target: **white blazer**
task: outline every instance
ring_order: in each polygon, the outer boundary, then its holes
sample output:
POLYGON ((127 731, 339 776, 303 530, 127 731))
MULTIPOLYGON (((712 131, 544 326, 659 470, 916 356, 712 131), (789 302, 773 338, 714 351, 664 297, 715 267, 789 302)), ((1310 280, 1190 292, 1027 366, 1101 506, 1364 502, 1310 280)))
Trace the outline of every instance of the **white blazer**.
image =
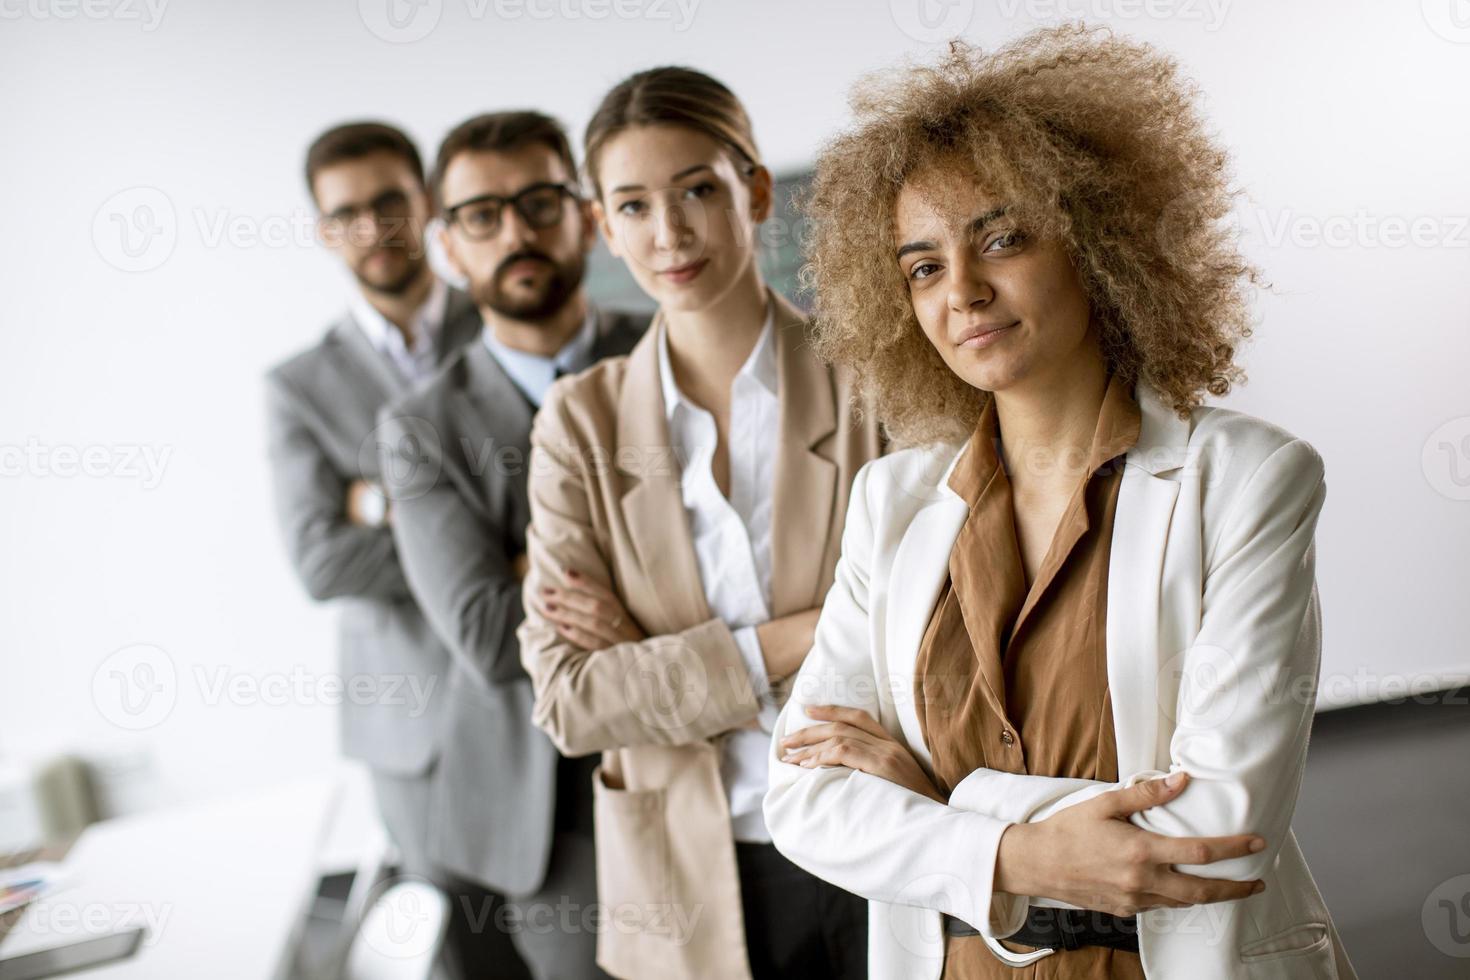
POLYGON ((1319 668, 1320 620, 1314 576, 1314 531, 1325 493, 1321 459, 1310 445, 1267 423, 1238 413, 1202 407, 1182 421, 1152 390, 1140 384, 1141 432, 1125 462, 1110 555, 1107 621, 1108 673, 1121 781, 1117 784, 977 770, 961 781, 945 806, 875 776, 841 767, 808 769, 779 760, 779 740, 812 722, 803 707, 826 703, 863 707, 932 771, 913 703, 916 655, 969 506, 946 485, 959 454, 953 445, 906 450, 868 463, 855 477, 839 563, 816 629, 815 642, 776 726, 764 815, 779 851, 810 872, 870 900, 870 972, 873 980, 937 980, 943 964, 942 910, 980 930, 997 956, 1019 964, 1048 954, 1009 954, 997 941, 1018 929, 1031 899, 991 891, 999 840, 1008 824, 1037 820, 1108 790, 1185 769, 1193 780, 1177 800, 1133 816, 1135 825, 1170 837, 1260 833, 1269 845, 1258 855, 1182 870, 1202 876, 1265 880, 1266 891, 1243 901, 1140 914, 1141 961, 1147 977, 1168 980, 1354 980, 1355 975, 1289 827, 1304 767, 1319 668))

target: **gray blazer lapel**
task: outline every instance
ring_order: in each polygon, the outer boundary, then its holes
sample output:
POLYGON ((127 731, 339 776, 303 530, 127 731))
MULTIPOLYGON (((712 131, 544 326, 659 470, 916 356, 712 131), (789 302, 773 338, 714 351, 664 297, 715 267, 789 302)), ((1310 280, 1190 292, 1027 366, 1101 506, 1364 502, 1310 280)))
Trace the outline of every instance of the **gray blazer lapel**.
MULTIPOLYGON (((466 348, 467 383, 454 407, 468 432, 485 432, 500 442, 528 450, 531 427, 535 409, 477 333, 475 338, 466 348)), ((598 331, 593 350, 593 361, 628 353, 635 346, 647 325, 647 320, 595 309, 598 331)))
POLYGON ((484 324, 478 309, 469 295, 450 286, 446 308, 444 324, 439 334, 436 349, 436 363, 442 364, 459 349, 477 338, 484 324))
MULTIPOLYGON (((482 490, 487 506, 494 509, 504 493, 512 495, 515 508, 528 509, 526 478, 530 445, 530 435, 535 409, 486 345, 481 335, 484 328, 475 312, 476 334, 463 348, 464 382, 449 393, 449 410, 454 416, 456 437, 464 444, 446 448, 449 457, 464 460, 471 482, 482 490), (514 478, 492 478, 492 473, 514 474, 514 478)), ((647 325, 646 318, 595 310, 599 332, 593 350, 594 361, 627 353, 634 347, 647 325)))
MULTIPOLYGON (((403 378, 391 361, 375 348, 349 311, 334 329, 347 355, 346 361, 353 366, 360 378, 370 380, 381 395, 379 403, 388 401, 408 391, 411 386, 409 381, 403 378)), ((446 304, 444 321, 437 337, 435 363, 441 365, 455 352, 477 336, 482 324, 477 307, 466 293, 450 288, 446 304)))
POLYGON ((447 459, 463 460, 465 482, 489 514, 506 515, 518 535, 529 520, 527 481, 532 408, 521 390, 517 387, 484 343, 478 338, 464 348, 464 384, 450 391, 448 409, 453 417, 452 436, 459 444, 445 447, 447 459))
POLYGON ((454 407, 466 432, 483 433, 498 440, 528 449, 533 410, 525 395, 509 376, 485 344, 478 338, 465 348, 466 382, 464 388, 457 390, 454 407))
POLYGON ((407 391, 408 385, 388 359, 375 348, 353 316, 349 312, 333 331, 340 341, 344 365, 362 381, 371 385, 377 396, 375 405, 382 404, 407 391))

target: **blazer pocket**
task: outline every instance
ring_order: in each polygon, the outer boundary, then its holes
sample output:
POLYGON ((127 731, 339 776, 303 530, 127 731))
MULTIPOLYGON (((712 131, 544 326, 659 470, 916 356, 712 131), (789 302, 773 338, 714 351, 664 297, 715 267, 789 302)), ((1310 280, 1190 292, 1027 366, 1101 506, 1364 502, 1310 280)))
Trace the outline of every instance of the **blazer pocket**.
POLYGON ((599 765, 593 774, 597 888, 604 918, 616 922, 640 922, 657 915, 669 904, 669 845, 665 815, 665 790, 659 789, 634 791, 610 786, 605 782, 603 767, 599 765))
POLYGON ((1318 980, 1339 980, 1328 927, 1323 923, 1308 922, 1299 924, 1276 934, 1241 947, 1240 958, 1252 977, 1261 980, 1291 980, 1308 977, 1318 980))

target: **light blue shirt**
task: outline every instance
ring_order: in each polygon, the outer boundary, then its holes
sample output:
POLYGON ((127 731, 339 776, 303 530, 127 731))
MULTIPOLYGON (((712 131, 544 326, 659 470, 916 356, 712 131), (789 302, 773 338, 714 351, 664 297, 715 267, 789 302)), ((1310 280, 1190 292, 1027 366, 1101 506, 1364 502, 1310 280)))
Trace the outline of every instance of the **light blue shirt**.
POLYGON ((547 357, 513 349, 499 341, 488 324, 483 331, 483 342, 514 383, 536 407, 540 407, 549 388, 559 375, 577 373, 591 366, 597 334, 596 314, 590 305, 583 326, 553 357, 547 357))

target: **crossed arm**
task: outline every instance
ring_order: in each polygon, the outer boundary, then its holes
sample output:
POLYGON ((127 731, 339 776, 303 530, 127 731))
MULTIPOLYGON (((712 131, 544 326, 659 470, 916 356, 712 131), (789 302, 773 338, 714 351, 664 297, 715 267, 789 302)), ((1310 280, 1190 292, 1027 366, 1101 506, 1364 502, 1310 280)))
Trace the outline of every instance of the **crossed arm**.
POLYGON ((571 595, 615 596, 611 563, 598 541, 591 504, 593 454, 581 446, 568 427, 555 388, 533 424, 529 490, 532 520, 527 539, 529 566, 524 603, 525 617, 518 630, 522 662, 537 693, 533 718, 564 754, 576 755, 625 746, 690 744, 745 724, 758 716, 760 704, 731 629, 718 617, 668 635, 645 637, 631 615, 611 626, 621 613, 596 615, 624 637, 611 644, 594 629, 546 608, 542 590, 556 590, 561 608, 571 595))
POLYGON ((1225 516, 1208 556, 1199 635, 1180 660, 1169 770, 1188 775, 1169 787, 1152 771, 1133 773, 1116 784, 976 770, 943 802, 899 735, 873 720, 884 716, 868 648, 868 583, 872 534, 862 473, 856 483, 842 561, 817 630, 816 647, 778 724, 766 813, 781 850, 823 877, 877 901, 929 904, 901 887, 927 873, 961 877, 968 900, 957 914, 988 935, 1001 938, 1018 926, 1028 896, 1041 896, 1121 914, 1152 907, 1234 899, 1251 894, 1286 834, 1294 807, 1311 715, 1319 645, 1312 539, 1323 496, 1320 462, 1309 446, 1294 441, 1264 460, 1225 516), (863 814, 862 829, 842 833, 847 814, 863 814))
POLYGON ((461 486, 450 477, 444 453, 455 444, 449 433, 434 432, 426 419, 406 416, 390 406, 379 417, 381 469, 393 510, 393 533, 410 587, 431 626, 457 659, 487 683, 507 683, 525 679, 513 637, 521 619, 521 585, 523 563, 508 545, 509 534, 469 499, 470 488, 461 486))
POLYGON ((347 595, 385 600, 408 597, 408 587, 390 532, 386 527, 367 527, 350 519, 348 500, 355 481, 341 474, 306 420, 311 411, 287 380, 271 374, 267 379, 268 436, 275 506, 290 560, 308 593, 318 601, 347 595))

